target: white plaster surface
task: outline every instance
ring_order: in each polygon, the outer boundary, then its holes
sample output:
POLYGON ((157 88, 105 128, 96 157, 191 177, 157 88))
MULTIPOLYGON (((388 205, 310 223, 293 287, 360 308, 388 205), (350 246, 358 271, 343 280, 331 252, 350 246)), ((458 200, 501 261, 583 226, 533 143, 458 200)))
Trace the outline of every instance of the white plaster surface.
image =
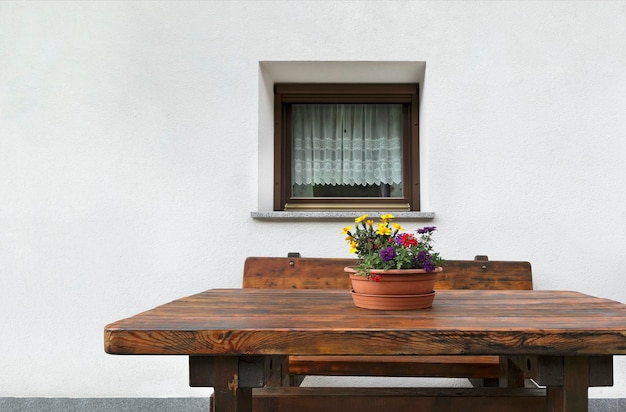
MULTIPOLYGON (((626 3, 617 1, 499 2, 222 1, 202 2, 0 2, 0 397, 174 397, 207 396, 211 390, 187 386, 187 358, 108 356, 103 349, 103 325, 167 301, 210 288, 239 286, 245 255, 282 255, 297 250, 304 256, 348 256, 340 229, 350 221, 280 221, 252 218, 250 213, 268 211, 272 187, 271 155, 271 106, 266 93, 274 77, 296 76, 296 72, 264 72, 261 62, 411 62, 425 66, 420 115, 422 210, 436 213, 426 224, 440 227, 436 245, 445 257, 470 260, 475 255, 532 261, 537 289, 572 289, 625 302, 626 232, 626 3)), ((626 398, 626 359, 615 358, 615 387, 590 390, 596 398, 626 398)), ((316 73, 338 76, 329 63, 316 73)), ((385 80, 385 71, 368 74, 385 80)))

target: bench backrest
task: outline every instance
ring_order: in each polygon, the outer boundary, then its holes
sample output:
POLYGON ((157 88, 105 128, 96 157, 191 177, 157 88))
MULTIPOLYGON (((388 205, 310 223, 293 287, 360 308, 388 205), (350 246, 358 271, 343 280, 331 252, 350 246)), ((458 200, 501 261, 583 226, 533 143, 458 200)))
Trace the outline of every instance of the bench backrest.
MULTIPOLYGON (((248 257, 244 263, 243 288, 313 289, 351 289, 349 276, 342 270, 346 266, 354 266, 357 260, 349 258, 313 258, 291 257, 248 257)), ((475 260, 448 260, 443 272, 439 273, 435 289, 481 289, 510 290, 532 290, 532 274, 530 262, 521 261, 489 261, 486 256, 477 256, 475 260)))

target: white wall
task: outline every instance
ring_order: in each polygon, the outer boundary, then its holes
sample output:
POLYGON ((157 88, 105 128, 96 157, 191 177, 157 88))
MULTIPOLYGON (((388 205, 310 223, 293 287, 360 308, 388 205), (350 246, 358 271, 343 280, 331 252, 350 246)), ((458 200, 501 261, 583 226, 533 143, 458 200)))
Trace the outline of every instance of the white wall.
MULTIPOLYGON (((258 143, 269 113, 260 110, 260 61, 400 61, 427 62, 421 112, 423 210, 435 212, 441 252, 452 259, 487 254, 493 259, 525 259, 533 263, 536 288, 572 289, 625 302, 626 177, 626 46, 626 2, 236 2, 0 2, 0 396, 206 396, 211 390, 187 388, 187 360, 181 357, 123 357, 104 354, 103 325, 166 301, 213 287, 238 287, 245 255, 281 255, 294 250, 309 256, 342 256, 348 254, 339 231, 345 222, 269 222, 250 219, 260 202, 258 168, 272 150, 258 143)), ((615 387, 591 391, 592 397, 626 397, 626 361, 616 357, 615 387)))

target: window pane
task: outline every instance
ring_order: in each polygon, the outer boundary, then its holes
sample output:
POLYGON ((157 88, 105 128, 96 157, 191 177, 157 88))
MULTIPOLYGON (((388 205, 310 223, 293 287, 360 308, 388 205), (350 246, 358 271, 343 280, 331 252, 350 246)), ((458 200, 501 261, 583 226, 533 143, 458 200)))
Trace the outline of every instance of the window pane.
POLYGON ((402 197, 402 167, 403 113, 402 104, 293 104, 291 108, 292 162, 292 197, 402 197))

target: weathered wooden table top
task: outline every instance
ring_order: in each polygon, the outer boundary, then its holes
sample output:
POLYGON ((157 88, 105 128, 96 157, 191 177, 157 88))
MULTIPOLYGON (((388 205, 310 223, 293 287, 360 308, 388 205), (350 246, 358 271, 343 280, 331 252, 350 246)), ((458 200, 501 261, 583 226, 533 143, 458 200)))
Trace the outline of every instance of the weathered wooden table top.
POLYGON ((393 311, 370 310, 354 307, 349 291, 316 290, 214 289, 168 303, 105 327, 105 350, 111 354, 266 355, 306 354, 347 355, 378 355, 401 354, 442 355, 465 354, 488 355, 611 355, 626 354, 626 304, 569 291, 500 291, 446 290, 438 291, 432 308, 423 310, 393 311))

